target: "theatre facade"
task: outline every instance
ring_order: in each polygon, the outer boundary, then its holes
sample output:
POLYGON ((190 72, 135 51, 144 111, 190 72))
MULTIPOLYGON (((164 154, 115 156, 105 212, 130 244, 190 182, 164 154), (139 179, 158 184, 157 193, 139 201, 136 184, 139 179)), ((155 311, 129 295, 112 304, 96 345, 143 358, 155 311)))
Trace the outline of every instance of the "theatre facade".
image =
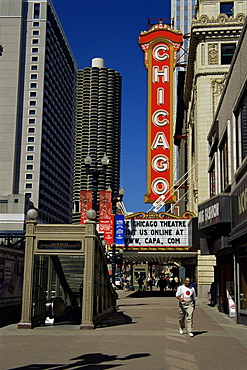
POLYGON ((214 284, 212 292, 214 296, 215 302, 221 312, 225 312, 231 317, 235 317, 237 323, 247 324, 247 319, 247 66, 246 62, 247 54, 247 23, 245 22, 232 62, 215 116, 208 135, 209 153, 209 162, 208 173, 211 197, 198 205, 198 225, 193 227, 198 231, 197 235, 200 240, 200 249, 204 249, 216 256, 216 263, 214 275, 214 284))

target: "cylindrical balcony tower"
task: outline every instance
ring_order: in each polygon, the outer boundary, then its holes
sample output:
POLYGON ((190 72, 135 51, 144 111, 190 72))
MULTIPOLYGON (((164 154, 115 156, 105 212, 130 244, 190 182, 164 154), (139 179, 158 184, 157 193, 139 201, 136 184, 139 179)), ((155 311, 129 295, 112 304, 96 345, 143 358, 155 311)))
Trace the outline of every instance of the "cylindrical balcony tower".
POLYGON ((120 151, 121 129, 121 75, 113 69, 104 68, 104 59, 95 57, 92 61, 92 67, 87 67, 78 71, 77 94, 77 114, 75 144, 74 183, 74 191, 73 195, 74 201, 73 223, 80 223, 80 190, 92 190, 92 177, 87 175, 84 160, 87 155, 90 155, 92 162, 91 168, 97 165, 98 169, 102 169, 101 160, 105 152, 109 159, 109 163, 105 175, 100 175, 99 179, 98 190, 105 190, 111 187, 113 198, 118 194, 120 183, 120 151))

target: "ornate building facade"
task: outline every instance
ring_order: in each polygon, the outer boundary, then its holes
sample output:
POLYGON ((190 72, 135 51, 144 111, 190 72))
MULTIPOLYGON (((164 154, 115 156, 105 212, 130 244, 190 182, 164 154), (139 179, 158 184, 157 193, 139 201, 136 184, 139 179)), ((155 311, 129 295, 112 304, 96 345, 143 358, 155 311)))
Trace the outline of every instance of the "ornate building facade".
MULTIPOLYGON (((247 9, 247 3, 242 1, 213 1, 199 0, 196 9, 195 17, 192 21, 188 64, 184 86, 184 94, 183 101, 180 103, 184 105, 184 120, 177 123, 176 129, 181 128, 184 138, 178 141, 181 166, 180 177, 188 171, 187 189, 186 202, 184 202, 184 208, 197 214, 198 203, 208 198, 210 194, 208 182, 208 152, 207 135, 219 101, 238 39, 242 29, 247 9), (230 5, 225 8, 225 4, 230 5)), ((181 190, 181 195, 186 191, 181 190)))
MULTIPOLYGON (((218 1, 198 0, 195 10, 195 17, 192 21, 191 30, 188 63, 183 89, 183 94, 178 106, 178 112, 183 111, 183 115, 177 116, 175 136, 179 133, 180 137, 175 141, 179 148, 180 177, 185 176, 184 188, 179 190, 179 197, 185 200, 179 204, 182 211, 190 211, 198 215, 198 205, 215 194, 217 185, 215 182, 210 188, 209 150, 207 138, 224 86, 237 43, 242 30, 247 10, 247 3, 242 1, 218 1)), ((209 249, 205 238, 191 229, 191 249, 198 249, 200 253, 198 261, 197 270, 198 296, 206 296, 214 279, 214 267, 216 263, 215 255, 209 249)), ((210 182, 214 182, 213 175, 210 182)), ((193 220, 197 224, 197 217, 193 220)))
POLYGON ((237 323, 247 324, 247 319, 247 86, 247 19, 246 19, 225 83, 208 136, 209 157, 208 161, 210 197, 198 206, 198 230, 204 234, 205 242, 210 252, 216 255, 217 263, 214 274, 215 286, 215 303, 221 312, 226 313, 235 318, 237 323), (233 309, 230 304, 231 298, 234 302, 233 309))

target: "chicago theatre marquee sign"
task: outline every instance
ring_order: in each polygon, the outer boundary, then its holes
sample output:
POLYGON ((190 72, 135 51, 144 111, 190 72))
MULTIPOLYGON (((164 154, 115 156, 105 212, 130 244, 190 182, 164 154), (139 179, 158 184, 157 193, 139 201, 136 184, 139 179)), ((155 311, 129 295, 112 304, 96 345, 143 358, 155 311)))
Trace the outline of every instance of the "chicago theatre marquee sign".
POLYGON ((173 77, 176 60, 176 54, 180 47, 183 41, 183 34, 179 31, 175 31, 167 25, 160 22, 149 30, 141 32, 139 39, 139 43, 144 53, 144 59, 145 65, 148 71, 148 129, 147 182, 147 193, 145 196, 145 203, 152 203, 164 194, 167 202, 173 201, 172 193, 173 181, 173 77))

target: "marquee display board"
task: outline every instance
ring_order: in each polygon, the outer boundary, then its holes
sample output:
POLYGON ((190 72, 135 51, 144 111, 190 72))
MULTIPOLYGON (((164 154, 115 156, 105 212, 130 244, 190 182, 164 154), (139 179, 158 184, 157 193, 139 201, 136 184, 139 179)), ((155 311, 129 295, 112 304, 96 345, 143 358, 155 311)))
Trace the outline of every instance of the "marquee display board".
POLYGON ((144 53, 144 59, 145 65, 148 71, 148 120, 147 175, 147 193, 144 199, 146 203, 152 203, 165 193, 166 196, 166 203, 174 201, 171 190, 173 185, 173 88, 173 79, 174 69, 176 62, 176 54, 180 47, 183 41, 183 34, 179 31, 175 31, 161 22, 150 29, 151 30, 141 32, 139 39, 139 43, 144 53))
POLYGON ((169 251, 181 251, 188 250, 189 245, 188 236, 188 227, 189 219, 148 219, 144 220, 138 219, 125 219, 125 234, 124 241, 125 247, 141 251, 144 250, 169 251))

